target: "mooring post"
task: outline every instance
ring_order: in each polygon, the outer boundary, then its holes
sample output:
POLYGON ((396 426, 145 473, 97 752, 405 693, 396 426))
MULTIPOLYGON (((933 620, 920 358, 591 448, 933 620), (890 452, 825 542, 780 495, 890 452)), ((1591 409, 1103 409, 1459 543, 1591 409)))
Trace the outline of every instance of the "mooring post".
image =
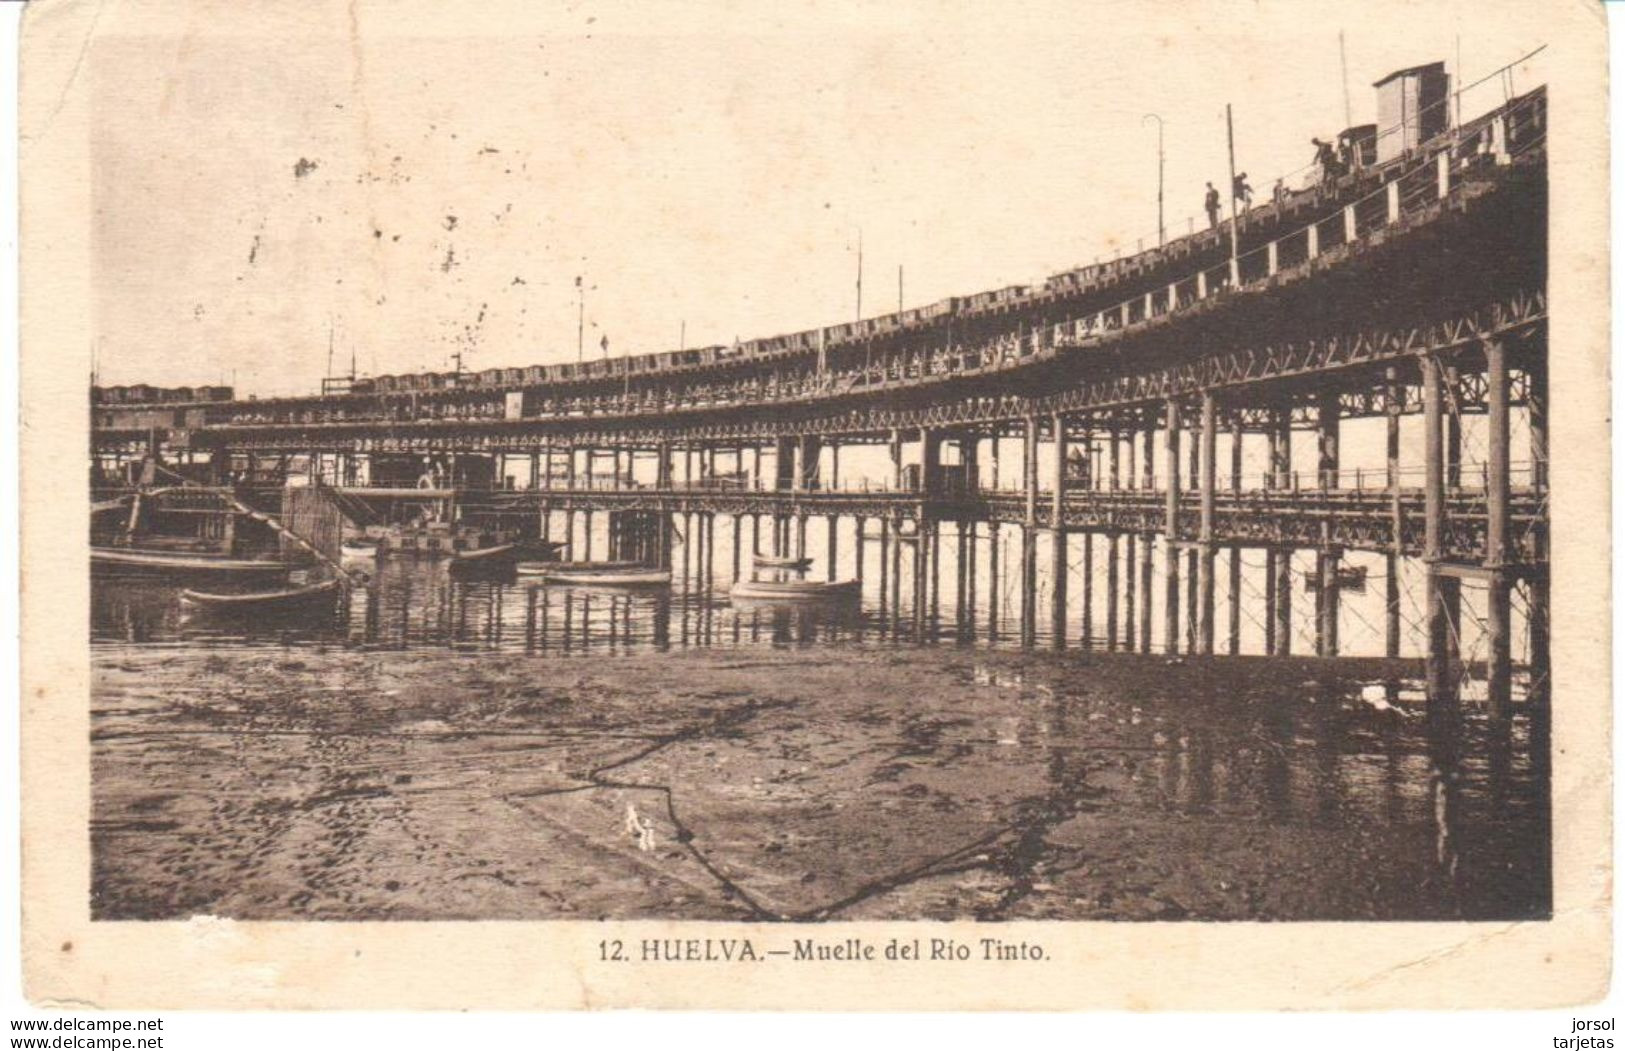
POLYGON ((1170 654, 1178 652, 1179 630, 1179 582, 1178 513, 1180 478, 1180 419, 1178 402, 1171 398, 1166 401, 1164 431, 1166 467, 1165 488, 1165 651, 1170 654))

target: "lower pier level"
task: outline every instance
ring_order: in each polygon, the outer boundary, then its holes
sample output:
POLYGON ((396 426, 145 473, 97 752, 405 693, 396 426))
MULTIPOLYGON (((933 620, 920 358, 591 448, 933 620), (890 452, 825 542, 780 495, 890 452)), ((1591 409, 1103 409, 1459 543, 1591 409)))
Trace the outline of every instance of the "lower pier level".
MULTIPOLYGON (((945 620, 960 637, 1177 654, 1348 654, 1355 627, 1367 656, 1422 656, 1432 708, 1453 709, 1467 680, 1503 726, 1511 717, 1516 672, 1532 712, 1549 703, 1548 476, 1544 297, 1519 294, 1453 322, 1344 345, 1330 343, 1137 370, 1049 395, 969 392, 912 407, 861 399, 841 411, 725 412, 706 419, 591 418, 423 427, 328 422, 199 428, 182 434, 93 432, 93 494, 99 502, 144 482, 152 464, 268 505, 296 486, 321 491, 353 525, 424 518, 498 526, 567 545, 566 558, 705 559, 707 580, 749 574, 753 553, 808 556, 825 578, 860 576, 880 596, 890 634, 932 638, 945 620), (1381 591, 1376 610, 1350 598, 1381 591)), ((145 502, 159 516, 202 494, 173 488, 145 502)))

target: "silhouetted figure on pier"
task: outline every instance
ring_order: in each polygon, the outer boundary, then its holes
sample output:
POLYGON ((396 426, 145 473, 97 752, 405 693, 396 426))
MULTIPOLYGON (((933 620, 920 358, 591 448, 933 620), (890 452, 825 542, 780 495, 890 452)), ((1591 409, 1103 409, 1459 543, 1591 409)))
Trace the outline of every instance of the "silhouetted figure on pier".
POLYGON ((1247 172, 1241 172, 1233 177, 1233 200, 1240 202, 1244 210, 1250 210, 1253 197, 1253 189, 1248 182, 1247 172))
POLYGON ((1216 229, 1218 225, 1220 208, 1220 195, 1211 182, 1206 182, 1205 208, 1210 221, 1210 229, 1216 229))
POLYGON ((1321 140, 1317 137, 1312 137, 1311 142, 1316 147, 1315 162, 1321 167, 1322 181, 1328 183, 1334 180, 1342 174, 1340 162, 1332 145, 1321 140))

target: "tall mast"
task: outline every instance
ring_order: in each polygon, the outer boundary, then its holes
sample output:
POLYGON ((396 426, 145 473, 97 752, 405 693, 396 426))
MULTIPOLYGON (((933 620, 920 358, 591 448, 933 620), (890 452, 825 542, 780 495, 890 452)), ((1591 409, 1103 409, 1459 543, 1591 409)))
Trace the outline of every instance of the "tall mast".
POLYGON ((1343 30, 1339 30, 1339 50, 1342 78, 1343 95, 1345 115, 1344 128, 1352 127, 1352 112, 1350 98, 1347 64, 1343 30))

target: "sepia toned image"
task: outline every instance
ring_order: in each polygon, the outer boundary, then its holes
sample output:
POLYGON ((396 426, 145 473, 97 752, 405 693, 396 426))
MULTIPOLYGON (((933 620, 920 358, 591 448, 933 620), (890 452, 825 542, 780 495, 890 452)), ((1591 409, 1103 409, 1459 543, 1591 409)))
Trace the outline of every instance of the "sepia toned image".
MULTIPOLYGON (((1471 5, 1101 4, 736 12, 722 5, 499 12, 501 19, 357 3, 221 12, 179 3, 41 6, 24 32, 24 269, 51 275, 24 295, 24 422, 63 443, 25 483, 25 637, 41 704, 24 721, 76 765, 34 770, 32 872, 54 874, 30 970, 51 988, 101 980, 139 999, 139 976, 107 977, 138 943, 265 962, 292 946, 496 937, 546 959, 491 1002, 567 1005, 574 996, 625 1006, 747 1005, 743 993, 631 994, 624 971, 675 962, 792 968, 913 951, 986 990, 974 1006, 1083 1006, 1064 990, 1109 951, 1195 968, 1195 939, 1275 938, 1272 959, 1381 944, 1347 973, 1329 952, 1305 985, 1353 1004, 1390 988, 1359 970, 1499 952, 1549 968, 1525 987, 1544 1003, 1593 995, 1607 945, 1556 936, 1606 922, 1607 663, 1564 665, 1608 630, 1603 245, 1553 232, 1607 228, 1601 172, 1549 131, 1601 134, 1582 101, 1601 79, 1600 23, 1471 5), (44 287, 67 288, 68 319, 38 306, 44 287), (86 494, 64 450, 89 447, 86 494)), ((399 987, 341 999, 280 971, 243 1004, 430 1006, 399 987)), ((841 979, 819 1006, 868 1004, 841 979)), ((1255 1003, 1293 1003, 1264 976, 1255 1003)), ((175 1002, 231 1000, 224 985, 175 1002)))

